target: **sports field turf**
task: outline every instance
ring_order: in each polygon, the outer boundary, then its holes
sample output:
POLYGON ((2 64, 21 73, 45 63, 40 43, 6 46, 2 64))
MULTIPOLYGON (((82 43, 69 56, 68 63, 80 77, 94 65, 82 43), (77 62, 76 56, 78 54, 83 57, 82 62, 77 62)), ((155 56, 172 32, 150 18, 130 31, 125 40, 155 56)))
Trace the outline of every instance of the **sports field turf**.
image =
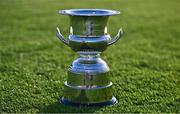
POLYGON ((126 112, 180 112, 180 0, 0 0, 0 112, 32 112, 36 113, 47 112, 81 112, 102 113, 107 112, 111 113, 126 112), (68 26, 69 18, 66 16, 58 15, 57 12, 60 9, 71 9, 74 8, 100 8, 120 10, 123 14, 111 17, 109 21, 109 33, 113 36, 116 34, 119 27, 123 28, 125 32, 125 36, 114 45, 110 47, 102 54, 102 58, 106 61, 111 69, 111 79, 114 85, 114 94, 119 101, 119 103, 113 106, 100 108, 79 108, 63 106, 58 101, 63 91, 63 83, 66 79, 66 70, 71 63, 78 55, 58 40, 55 35, 55 30, 56 26, 60 26, 62 33, 68 36, 69 32, 68 26))

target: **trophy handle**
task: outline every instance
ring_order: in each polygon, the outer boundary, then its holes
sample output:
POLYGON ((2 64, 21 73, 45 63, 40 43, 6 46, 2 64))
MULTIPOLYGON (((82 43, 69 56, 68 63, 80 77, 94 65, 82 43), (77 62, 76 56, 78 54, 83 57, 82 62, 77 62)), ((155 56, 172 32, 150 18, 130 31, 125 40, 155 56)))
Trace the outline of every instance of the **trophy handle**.
POLYGON ((56 29, 56 35, 64 44, 69 45, 69 41, 66 39, 64 37, 61 33, 58 27, 56 29))
POLYGON ((123 34, 123 32, 122 28, 120 28, 117 34, 113 39, 108 42, 108 45, 112 45, 113 44, 119 40, 123 34))

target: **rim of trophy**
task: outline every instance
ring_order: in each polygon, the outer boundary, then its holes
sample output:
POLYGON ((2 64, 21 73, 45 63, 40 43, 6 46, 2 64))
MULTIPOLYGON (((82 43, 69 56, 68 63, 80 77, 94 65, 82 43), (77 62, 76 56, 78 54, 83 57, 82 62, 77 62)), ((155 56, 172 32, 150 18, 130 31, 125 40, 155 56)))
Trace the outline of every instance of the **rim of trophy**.
POLYGON ((59 10, 60 15, 61 14, 75 16, 110 16, 120 14, 120 12, 115 10, 100 9, 69 9, 65 10, 59 10))

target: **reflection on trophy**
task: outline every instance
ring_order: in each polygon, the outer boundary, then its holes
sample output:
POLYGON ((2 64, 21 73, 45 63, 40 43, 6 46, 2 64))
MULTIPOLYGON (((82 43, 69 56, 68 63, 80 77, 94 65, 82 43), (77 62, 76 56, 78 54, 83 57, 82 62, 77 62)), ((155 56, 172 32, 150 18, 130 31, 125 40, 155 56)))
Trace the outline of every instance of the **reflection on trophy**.
POLYGON ((107 31, 107 23, 109 16, 120 14, 120 12, 118 11, 102 9, 72 9, 68 10, 62 10, 58 12, 61 14, 69 15, 70 19, 70 34, 68 38, 64 38, 57 27, 57 36, 62 42, 68 46, 73 50, 79 54, 79 58, 76 59, 71 65, 68 70, 68 75, 67 80, 64 84, 64 92, 63 96, 60 101, 62 104, 76 106, 104 106, 111 105, 117 103, 116 99, 113 95, 112 86, 112 82, 110 81, 109 68, 105 61, 100 58, 100 54, 109 46, 115 43, 120 38, 123 33, 122 29, 120 29, 115 37, 111 38, 107 31))

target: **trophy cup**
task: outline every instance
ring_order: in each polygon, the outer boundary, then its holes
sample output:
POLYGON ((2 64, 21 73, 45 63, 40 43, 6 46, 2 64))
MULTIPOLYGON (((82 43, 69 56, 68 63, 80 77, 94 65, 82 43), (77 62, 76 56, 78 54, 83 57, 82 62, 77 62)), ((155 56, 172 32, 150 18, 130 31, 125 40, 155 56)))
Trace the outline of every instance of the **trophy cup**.
POLYGON ((59 28, 57 28, 57 32, 56 34, 59 39, 65 44, 71 48, 71 49, 79 54, 79 58, 78 58, 72 63, 68 69, 68 75, 67 80, 64 84, 64 91, 63 96, 60 101, 63 105, 80 106, 103 106, 112 105, 117 103, 117 99, 113 96, 112 89, 112 83, 109 78, 109 68, 105 61, 100 58, 100 53, 104 51, 107 47, 115 43, 121 37, 123 33, 122 29, 119 30, 116 36, 112 40, 107 31, 107 23, 109 16, 120 14, 120 12, 118 11, 102 9, 71 9, 67 10, 60 10, 59 12, 60 14, 69 15, 70 19, 70 34, 66 40, 60 32, 59 28))

